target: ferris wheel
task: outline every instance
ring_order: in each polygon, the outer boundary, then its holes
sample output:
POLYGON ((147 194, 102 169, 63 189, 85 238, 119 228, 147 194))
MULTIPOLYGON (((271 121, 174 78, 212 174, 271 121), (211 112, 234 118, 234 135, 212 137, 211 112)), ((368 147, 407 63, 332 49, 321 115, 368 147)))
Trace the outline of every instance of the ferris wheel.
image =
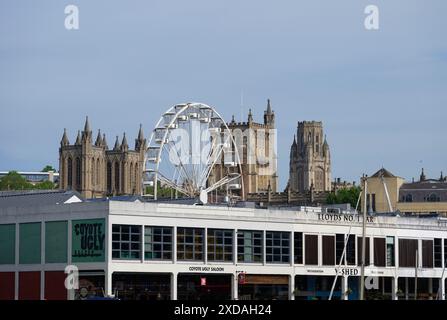
POLYGON ((232 134, 226 123, 214 108, 206 104, 193 102, 175 105, 166 111, 160 118, 151 134, 145 158, 145 165, 143 179, 143 196, 152 196, 156 201, 159 187, 166 188, 191 198, 199 198, 202 203, 208 203, 208 196, 211 192, 227 196, 233 193, 243 195, 244 191, 241 162, 236 144, 232 134), (154 194, 144 194, 148 186, 152 187, 154 194))

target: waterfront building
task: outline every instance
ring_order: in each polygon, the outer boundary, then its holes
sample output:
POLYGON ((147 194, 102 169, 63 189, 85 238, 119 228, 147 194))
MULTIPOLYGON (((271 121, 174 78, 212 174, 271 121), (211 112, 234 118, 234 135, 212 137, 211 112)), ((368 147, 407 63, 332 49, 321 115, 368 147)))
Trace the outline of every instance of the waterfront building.
MULTIPOLYGON (((234 206, 222 205, 196 205, 188 199, 146 202, 140 199, 122 197, 79 201, 70 204, 42 193, 42 200, 26 201, 28 194, 0 196, 0 299, 85 299, 94 296, 114 296, 120 299, 217 299, 327 299, 333 282, 337 275, 334 299, 359 299, 360 264, 362 236, 362 215, 354 213, 336 213, 320 207, 294 207, 258 208, 252 203, 239 203, 234 206), (80 288, 76 290, 66 290, 64 283, 66 265, 78 267, 80 288), (345 258, 341 259, 347 240, 345 258)), ((367 216, 365 276, 375 285, 366 291, 366 299, 414 299, 414 284, 416 272, 418 284, 417 299, 444 299, 446 278, 444 271, 447 254, 447 221, 440 217, 403 217, 393 214, 367 216)))

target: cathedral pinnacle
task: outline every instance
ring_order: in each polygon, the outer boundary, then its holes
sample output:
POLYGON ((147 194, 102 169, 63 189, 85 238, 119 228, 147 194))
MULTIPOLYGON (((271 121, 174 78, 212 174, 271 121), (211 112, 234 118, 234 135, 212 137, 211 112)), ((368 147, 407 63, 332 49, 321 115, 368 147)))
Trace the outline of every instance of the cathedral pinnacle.
POLYGON ((115 151, 119 151, 120 149, 119 138, 117 135, 116 138, 115 144, 113 150, 115 151))
POLYGON ((128 149, 128 145, 125 131, 123 134, 123 137, 121 145, 121 150, 123 151, 127 151, 128 149))
POLYGON ((75 145, 80 145, 82 144, 81 139, 81 135, 79 129, 78 132, 76 140, 75 145))
POLYGON ((64 128, 64 131, 63 136, 61 140, 61 146, 65 146, 69 145, 69 141, 67 135, 66 128, 64 128))
POLYGON ((98 134, 96 139, 95 146, 100 147, 102 146, 102 139, 101 132, 102 131, 98 130, 98 134))

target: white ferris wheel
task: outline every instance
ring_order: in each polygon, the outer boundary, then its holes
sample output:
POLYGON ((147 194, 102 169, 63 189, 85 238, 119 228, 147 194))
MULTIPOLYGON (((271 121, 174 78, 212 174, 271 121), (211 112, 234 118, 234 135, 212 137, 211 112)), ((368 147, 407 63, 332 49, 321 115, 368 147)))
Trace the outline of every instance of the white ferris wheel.
POLYGON ((164 187, 191 198, 199 198, 202 203, 208 203, 208 195, 212 192, 227 196, 234 191, 240 195, 244 194, 244 187, 240 157, 234 138, 226 123, 214 108, 206 104, 193 102, 175 105, 166 111, 160 118, 151 134, 145 158, 145 165, 143 179, 143 196, 151 196, 156 200, 159 186, 164 187), (153 187, 153 194, 145 194, 147 186, 153 187))

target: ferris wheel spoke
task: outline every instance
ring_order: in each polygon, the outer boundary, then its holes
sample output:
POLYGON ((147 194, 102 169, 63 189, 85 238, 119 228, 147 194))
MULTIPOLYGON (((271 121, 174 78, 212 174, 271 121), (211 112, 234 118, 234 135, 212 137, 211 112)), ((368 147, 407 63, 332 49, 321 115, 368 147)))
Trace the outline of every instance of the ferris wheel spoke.
POLYGON ((178 155, 178 150, 176 150, 176 148, 171 146, 170 142, 166 144, 165 144, 168 150, 166 151, 168 158, 171 154, 175 154, 177 156, 178 164, 179 165, 174 165, 177 169, 177 167, 180 168, 179 173, 182 174, 182 175, 185 180, 189 180, 191 179, 189 174, 183 163, 179 154, 178 155))

